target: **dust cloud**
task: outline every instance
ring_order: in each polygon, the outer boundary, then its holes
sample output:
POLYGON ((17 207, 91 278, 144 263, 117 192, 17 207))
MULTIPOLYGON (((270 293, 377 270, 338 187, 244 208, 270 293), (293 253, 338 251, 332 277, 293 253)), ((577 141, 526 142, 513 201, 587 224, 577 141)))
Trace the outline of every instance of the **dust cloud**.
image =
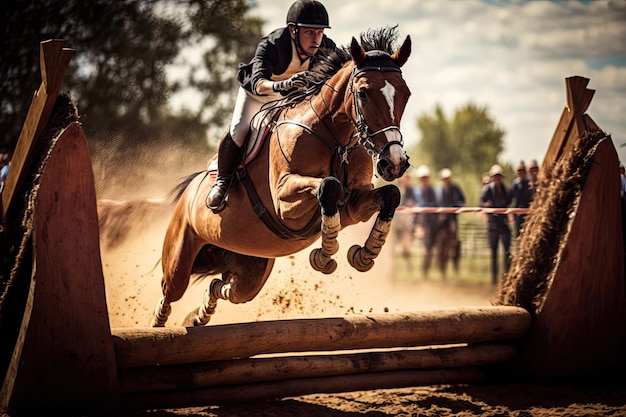
MULTIPOLYGON (((119 158, 120 149, 110 144, 105 148, 95 149, 92 154, 100 217, 101 255, 111 327, 144 327, 149 325, 155 306, 161 295, 161 268, 160 261, 163 240, 169 219, 171 208, 164 199, 172 188, 186 176, 203 169, 210 156, 179 149, 174 146, 133 151, 133 157, 119 158)), ((394 281, 393 264, 395 245, 393 233, 390 235, 373 268, 366 273, 358 272, 349 265, 345 254, 353 244, 363 245, 373 222, 369 222, 345 228, 339 235, 340 250, 335 257, 339 266, 334 273, 326 275, 312 269, 308 261, 309 252, 319 246, 319 242, 299 253, 277 259, 270 277, 259 295, 248 303, 235 305, 221 299, 210 324, 220 324, 292 318, 333 317, 360 314, 413 311, 436 308, 489 304, 489 295, 483 291, 473 292, 431 282, 394 281)), ((168 326, 180 325, 187 314, 198 307, 210 282, 210 278, 190 284, 182 299, 173 304, 168 326)))

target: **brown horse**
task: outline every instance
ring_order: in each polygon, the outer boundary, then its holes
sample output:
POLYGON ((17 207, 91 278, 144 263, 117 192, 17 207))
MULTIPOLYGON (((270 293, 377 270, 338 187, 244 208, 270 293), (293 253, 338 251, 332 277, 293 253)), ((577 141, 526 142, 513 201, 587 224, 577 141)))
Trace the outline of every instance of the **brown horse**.
POLYGON ((338 250, 337 236, 341 228, 368 220, 378 211, 375 223, 363 247, 353 246, 348 253, 348 262, 359 271, 370 270, 384 243, 401 196, 398 188, 391 184, 373 189, 374 156, 378 174, 388 182, 401 176, 409 166, 399 126, 410 92, 399 69, 410 56, 411 42, 408 36, 400 48, 395 49, 396 31, 394 27, 368 31, 360 36, 360 43, 353 38, 350 47, 326 53, 316 70, 309 73, 309 90, 289 96, 262 112, 275 115, 270 121, 271 135, 263 143, 255 159, 239 167, 238 180, 231 188, 224 210, 216 213, 207 208, 205 199, 213 181, 208 172, 194 174, 178 187, 178 200, 166 234, 162 256, 163 277, 162 284, 163 297, 156 307, 152 326, 164 326, 171 309, 171 303, 180 299, 187 288, 191 275, 206 276, 221 273, 222 277, 213 279, 201 306, 187 317, 185 325, 204 325, 209 321, 219 299, 242 303, 252 300, 262 288, 272 269, 275 258, 296 253, 308 247, 321 237, 321 247, 311 251, 310 261, 313 268, 324 273, 332 273, 338 265, 332 257, 338 250))

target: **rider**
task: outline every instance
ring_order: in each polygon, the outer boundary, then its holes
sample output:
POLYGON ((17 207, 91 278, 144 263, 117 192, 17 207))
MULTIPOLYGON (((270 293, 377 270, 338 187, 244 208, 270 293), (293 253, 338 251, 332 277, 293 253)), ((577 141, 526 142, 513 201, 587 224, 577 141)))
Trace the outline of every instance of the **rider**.
POLYGON ((218 150, 218 178, 209 193, 207 203, 213 211, 223 210, 225 198, 232 182, 234 172, 241 158, 242 147, 250 128, 250 121, 266 102, 279 99, 290 91, 305 86, 304 73, 316 63, 316 54, 321 47, 335 49, 337 45, 323 33, 325 28, 330 28, 328 14, 324 6, 317 0, 297 0, 289 8, 286 19, 287 26, 273 31, 261 40, 257 47, 255 55, 248 65, 240 65, 238 76, 240 85, 229 129, 221 140, 218 150))

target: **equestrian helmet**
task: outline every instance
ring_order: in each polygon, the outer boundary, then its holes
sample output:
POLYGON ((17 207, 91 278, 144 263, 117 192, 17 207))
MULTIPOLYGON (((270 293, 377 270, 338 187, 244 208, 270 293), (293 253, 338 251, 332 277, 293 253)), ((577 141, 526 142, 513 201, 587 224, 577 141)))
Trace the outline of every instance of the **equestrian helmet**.
POLYGON ((289 26, 292 24, 299 27, 330 28, 328 14, 324 6, 319 1, 313 0, 298 0, 292 4, 287 13, 286 22, 289 26))

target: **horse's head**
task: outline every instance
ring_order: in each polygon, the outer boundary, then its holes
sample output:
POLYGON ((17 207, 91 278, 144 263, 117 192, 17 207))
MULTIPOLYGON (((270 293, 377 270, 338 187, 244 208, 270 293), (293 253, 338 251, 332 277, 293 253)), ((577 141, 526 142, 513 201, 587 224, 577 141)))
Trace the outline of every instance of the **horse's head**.
POLYGON ((410 92, 403 77, 400 69, 407 60, 411 51, 411 41, 408 35, 401 47, 391 54, 381 50, 374 50, 366 51, 353 37, 350 49, 351 54, 355 64, 352 75, 351 84, 349 91, 353 96, 353 103, 352 116, 357 127, 360 143, 367 148, 370 153, 377 156, 376 168, 379 175, 387 181, 391 181, 402 176, 409 166, 408 157, 403 148, 403 140, 399 126, 410 92))

